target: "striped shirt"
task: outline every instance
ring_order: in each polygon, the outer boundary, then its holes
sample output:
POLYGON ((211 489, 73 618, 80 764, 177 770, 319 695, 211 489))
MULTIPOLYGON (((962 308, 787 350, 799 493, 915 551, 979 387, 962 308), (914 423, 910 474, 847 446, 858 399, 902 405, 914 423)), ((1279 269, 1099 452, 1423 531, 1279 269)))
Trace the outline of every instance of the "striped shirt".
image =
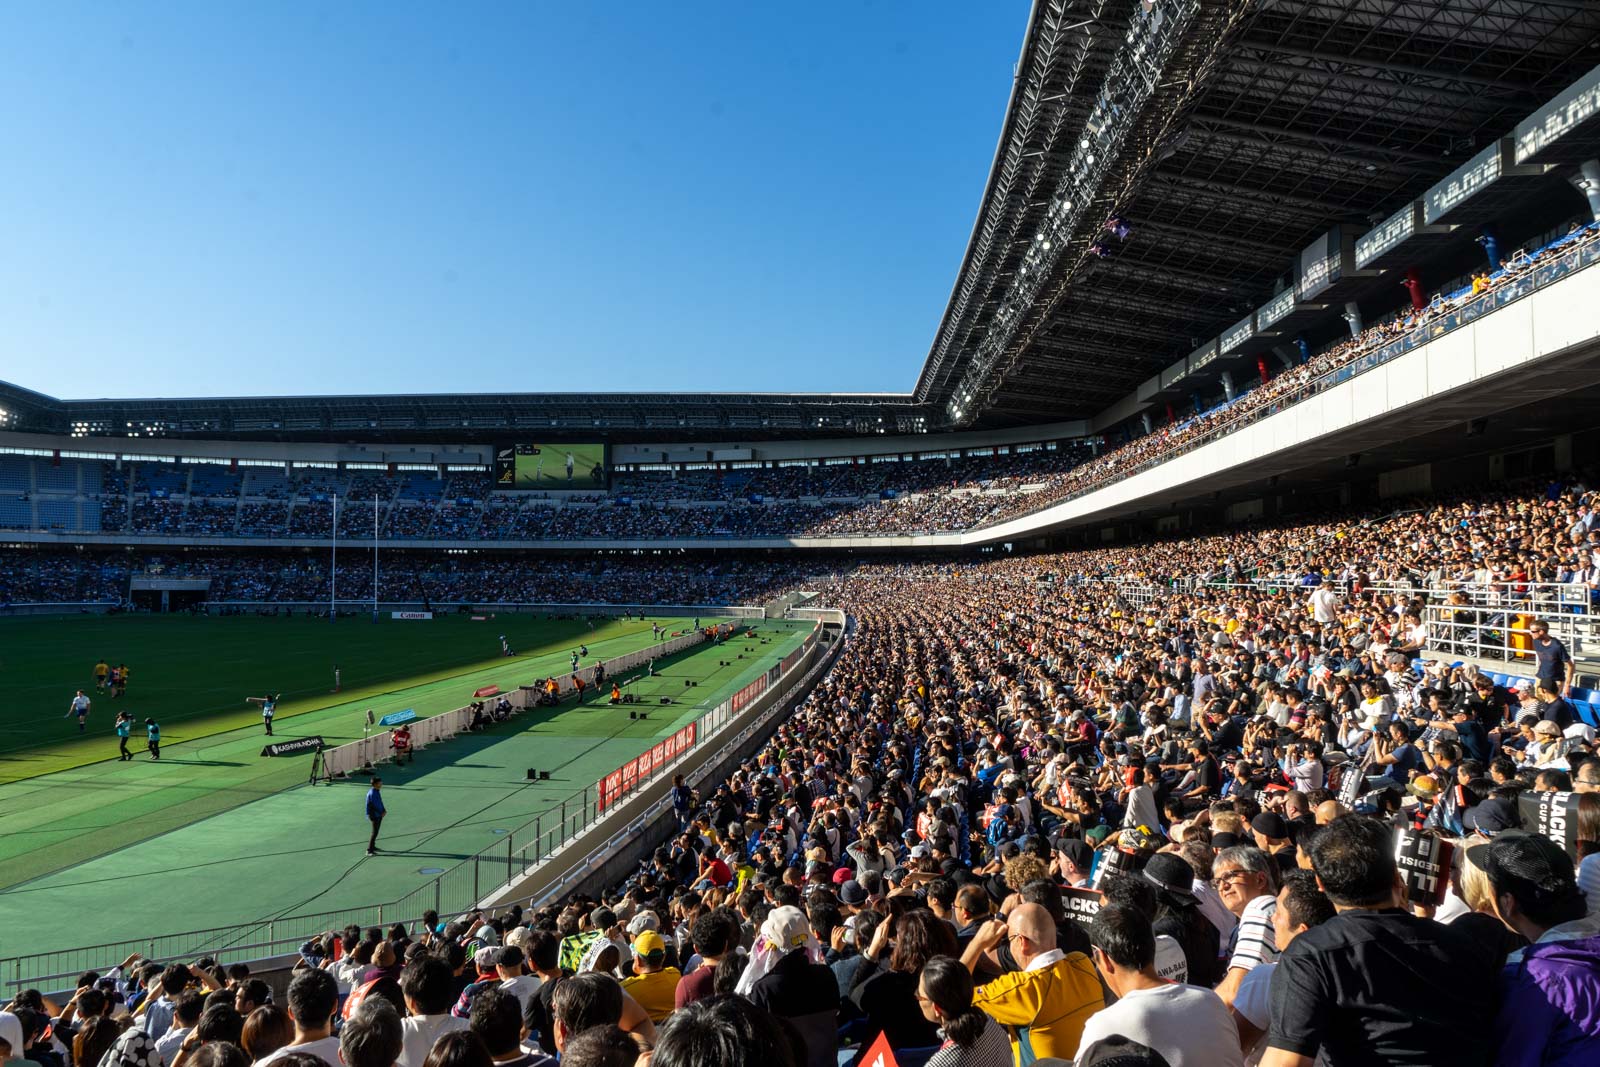
POLYGON ((1248 971, 1261 964, 1273 962, 1277 959, 1273 919, 1277 904, 1276 896, 1264 894, 1251 900, 1244 909, 1230 945, 1228 968, 1248 971))

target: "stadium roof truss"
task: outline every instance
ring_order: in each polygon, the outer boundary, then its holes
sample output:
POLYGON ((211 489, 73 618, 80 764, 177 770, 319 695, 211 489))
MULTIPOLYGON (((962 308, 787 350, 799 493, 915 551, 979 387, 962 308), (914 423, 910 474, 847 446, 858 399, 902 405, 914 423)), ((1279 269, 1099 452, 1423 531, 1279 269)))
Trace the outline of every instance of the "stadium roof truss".
MULTIPOLYGON (((1154 375, 1167 390, 1165 369, 1291 286, 1301 250, 1336 228, 1363 234, 1481 152, 1600 62, 1600 0, 1035 0, 992 168, 951 296, 913 394, 495 394, 95 400, 60 400, 0 383, 0 428, 84 436, 490 441, 536 434, 555 439, 706 440, 914 433, 960 426, 1004 426, 1087 418, 1107 410, 1154 375)), ((1265 344, 1319 305, 1303 305, 1251 342, 1265 344)), ((1470 200, 1460 215, 1470 221, 1499 206, 1496 196, 1470 200)), ((1594 147, 1600 131, 1584 130, 1552 154, 1594 147)))
POLYGON ((1270 298, 1306 245, 1340 224, 1358 234, 1454 170, 1600 61, 1600 4, 1582 0, 1038 0, 1032 16, 997 154, 961 270, 914 395, 958 424, 1002 425, 1093 416, 1270 298), (1126 240, 1107 229, 1113 216, 1133 229, 1126 240))

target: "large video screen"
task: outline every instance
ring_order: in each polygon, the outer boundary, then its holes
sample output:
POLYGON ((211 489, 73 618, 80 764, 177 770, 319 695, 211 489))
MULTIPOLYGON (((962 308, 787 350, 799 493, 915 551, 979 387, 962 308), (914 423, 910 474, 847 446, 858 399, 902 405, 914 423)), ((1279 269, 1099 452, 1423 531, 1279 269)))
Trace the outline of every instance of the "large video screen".
POLYGON ((540 443, 516 443, 496 447, 495 459, 495 486, 503 490, 593 490, 609 488, 609 468, 606 444, 540 443))

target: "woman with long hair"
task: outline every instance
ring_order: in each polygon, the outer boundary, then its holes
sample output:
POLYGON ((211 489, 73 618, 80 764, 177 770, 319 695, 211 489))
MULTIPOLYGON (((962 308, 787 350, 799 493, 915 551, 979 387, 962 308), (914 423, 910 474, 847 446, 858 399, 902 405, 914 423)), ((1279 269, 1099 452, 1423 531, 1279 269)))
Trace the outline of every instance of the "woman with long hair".
POLYGON ((957 960, 949 956, 934 956, 923 966, 917 987, 916 998, 923 1016, 937 1026, 942 1042, 939 1049, 927 1062, 927 1067, 1009 1067, 1013 1061, 1010 1043, 1005 1031, 989 1016, 973 1005, 974 985, 971 973, 957 960))
POLYGON ((72 1041, 73 1063, 88 1067, 96 1067, 121 1034, 123 1027, 110 1017, 93 1017, 81 1026, 72 1041))
MULTIPOLYGON (((919 1007, 917 996, 917 977, 929 959, 939 955, 954 956, 959 951, 952 928, 926 908, 918 907, 880 924, 865 955, 883 967, 856 987, 849 998, 868 1024, 862 1043, 870 1042, 882 1031, 893 1048, 926 1047, 937 1043, 937 1028, 919 1007)), ((916 899, 893 897, 889 900, 916 899)))
MULTIPOLYGON (((1600 916, 1600 793, 1579 793, 1577 817, 1578 828, 1577 853, 1579 858, 1577 878, 1579 888, 1585 895, 1590 918, 1600 916)), ((1596 767, 1592 765, 1578 769, 1579 778, 1595 775, 1596 767)))

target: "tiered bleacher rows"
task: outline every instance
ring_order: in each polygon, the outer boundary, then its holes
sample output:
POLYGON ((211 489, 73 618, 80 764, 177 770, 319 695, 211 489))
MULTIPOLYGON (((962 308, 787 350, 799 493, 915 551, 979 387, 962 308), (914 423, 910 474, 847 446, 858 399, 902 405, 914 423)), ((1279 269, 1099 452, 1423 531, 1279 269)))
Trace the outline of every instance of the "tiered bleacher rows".
POLYGON ((1314 394, 1346 374, 1366 369, 1384 352, 1425 339, 1478 304, 1491 301, 1557 257, 1587 254, 1600 232, 1592 223, 1532 251, 1515 253, 1501 270, 1434 298, 1424 310, 1395 315, 1216 406, 1117 445, 1061 442, 1027 451, 987 450, 985 455, 742 469, 621 471, 609 493, 549 495, 494 494, 486 473, 383 472, 249 467, 236 471, 214 464, 129 463, 126 471, 93 461, 0 455, 0 528, 163 535, 191 538, 254 537, 329 538, 333 531, 333 497, 340 498, 339 535, 351 539, 371 538, 375 524, 385 540, 515 541, 536 540, 879 536, 959 532, 999 522, 1085 493, 1170 458, 1314 394))
MULTIPOLYGON (((1421 599, 1488 590, 1515 606, 1542 580, 1576 583, 1594 598, 1600 566, 1600 495, 1580 478, 1425 501, 1390 516, 1327 519, 1072 553, 984 561, 878 561, 831 574, 768 561, 706 569, 651 562, 565 563, 548 576, 477 558, 412 562, 411 579, 488 596, 558 587, 562 600, 665 590, 727 601, 808 585, 848 612, 855 628, 819 686, 761 749, 726 778, 672 791, 680 830, 607 893, 493 918, 427 916, 418 930, 336 931, 307 945, 289 997, 297 1024, 331 1010, 335 988, 382 1006, 354 1010, 344 1032, 363 1034, 369 1012, 393 1014, 395 1033, 464 1031, 509 1057, 517 1041, 490 1022, 510 992, 529 1058, 556 1052, 579 1064, 599 1044, 621 1065, 654 1044, 658 1063, 705 1062, 682 1050, 725 1030, 744 1056, 794 1067, 844 1062, 881 1036, 902 1064, 1053 1062, 1174 1064, 1593 1063, 1600 1050, 1600 772, 1593 713, 1561 647, 1529 625, 1528 659, 1479 672, 1416 623, 1421 599), (1572 830, 1547 837, 1536 812, 1554 803, 1572 830), (1413 877, 1417 855, 1443 866, 1433 882, 1413 877)), ((70 596, 108 565, 44 554, 6 560, 0 574, 70 596)), ((230 555, 216 573, 233 591, 320 582, 315 564, 230 555)), ((189 978, 151 967, 124 995, 176 999, 189 978)), ((400 1064, 423 1067, 424 1048, 398 1045, 400 1064)), ((168 1025, 164 1007, 140 1016, 147 1032, 168 1025)), ((257 1063, 291 1037, 250 1049, 257 1063)))
POLYGON ((0 526, 43 529, 190 537, 331 538, 336 498, 340 537, 370 540, 375 524, 384 540, 452 540, 463 541, 767 537, 821 534, 948 531, 968 528, 991 516, 1010 498, 1027 492, 1088 456, 1087 446, 1065 446, 983 457, 755 470, 625 472, 610 492, 553 495, 493 493, 487 474, 452 473, 447 481, 423 472, 380 473, 301 470, 292 475, 253 467, 238 473, 216 465, 133 462, 122 472, 91 461, 63 461, 62 468, 45 459, 0 455, 0 469, 10 477, 0 487, 0 526))

